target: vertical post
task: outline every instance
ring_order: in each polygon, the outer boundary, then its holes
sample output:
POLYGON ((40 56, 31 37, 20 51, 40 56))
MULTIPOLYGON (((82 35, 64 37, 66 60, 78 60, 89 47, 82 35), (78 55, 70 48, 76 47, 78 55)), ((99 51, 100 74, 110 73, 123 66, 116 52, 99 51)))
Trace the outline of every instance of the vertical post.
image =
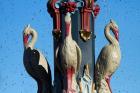
MULTIPOLYGON (((61 57, 59 51, 57 54, 58 54, 58 58, 57 59, 55 57, 56 55, 57 47, 62 45, 61 44, 63 43, 65 32, 66 29, 64 20, 65 12, 66 11, 65 8, 69 8, 73 9, 73 5, 70 3, 76 3, 76 10, 72 11, 71 19, 72 19, 72 37, 76 42, 80 48, 82 53, 82 62, 81 64, 79 73, 76 79, 82 81, 84 77, 84 66, 87 65, 89 66, 89 71, 90 81, 93 81, 94 79, 94 74, 95 56, 95 43, 94 24, 94 20, 96 11, 94 6, 94 0, 74 0, 62 1, 52 0, 48 2, 48 10, 53 19, 54 29, 53 31, 54 35, 54 61, 55 59, 54 66, 55 66, 54 69, 54 93, 63 93, 64 86, 63 83, 65 83, 64 78, 60 69, 62 69, 62 66, 58 63, 61 63, 61 57), (67 3, 68 7, 63 6, 63 3, 67 3), (56 59, 57 61, 57 63, 56 64, 56 59), (58 6, 60 7, 57 7, 58 6)), ((68 9, 67 11, 71 11, 71 10, 68 9)), ((82 85, 82 82, 81 83, 82 85)), ((78 90, 79 92, 79 89, 78 90)))

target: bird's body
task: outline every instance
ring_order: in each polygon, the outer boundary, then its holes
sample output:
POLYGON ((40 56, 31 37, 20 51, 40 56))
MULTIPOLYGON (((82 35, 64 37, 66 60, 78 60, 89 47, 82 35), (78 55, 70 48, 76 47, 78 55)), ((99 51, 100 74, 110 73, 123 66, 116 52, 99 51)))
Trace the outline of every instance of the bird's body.
POLYGON ((120 54, 120 48, 118 46, 112 45, 108 45, 104 47, 101 51, 99 57, 98 61, 97 59, 98 64, 96 65, 103 64, 103 67, 100 68, 105 69, 103 71, 103 75, 106 75, 111 76, 118 67, 120 63, 120 57, 121 59, 120 54))
POLYGON ((33 73, 34 74, 33 77, 35 77, 39 79, 41 79, 45 76, 46 73, 46 75, 50 72, 50 68, 48 63, 44 56, 43 57, 42 53, 35 49, 32 50, 31 48, 27 48, 24 52, 24 62, 25 68, 29 71, 27 72, 30 72, 32 74, 33 73), (38 74, 43 74, 39 72, 43 72, 44 74, 44 75, 40 75, 38 74), (38 69, 38 68, 42 68, 43 69, 38 69), (29 70, 33 71, 31 72, 29 70))
POLYGON ((61 53, 62 57, 62 61, 63 69, 66 70, 68 68, 73 67, 76 73, 77 69, 77 64, 80 64, 78 62, 77 53, 77 51, 78 53, 77 48, 79 48, 76 42, 69 37, 67 37, 64 41, 64 43, 62 47, 62 55, 61 53))
POLYGON ((102 49, 98 57, 96 64, 96 86, 97 84, 96 88, 98 92, 99 93, 104 93, 104 92, 100 90, 105 90, 100 87, 103 87, 103 85, 102 81, 104 81, 105 80, 107 84, 103 84, 108 86, 104 87, 106 89, 109 89, 108 92, 105 93, 112 93, 110 86, 110 79, 112 75, 117 69, 120 64, 121 55, 120 48, 118 40, 118 33, 116 29, 115 27, 115 23, 111 21, 106 27, 105 30, 105 35, 107 39, 109 42, 109 44, 102 48, 102 49), (113 32, 114 30, 113 34, 114 33, 116 38, 115 38, 112 36, 111 36, 110 32, 109 34, 110 31, 111 28, 113 32), (116 31, 114 31, 115 29, 116 31))
POLYGON ((81 51, 78 45, 73 39, 71 35, 71 18, 70 13, 67 13, 65 17, 66 29, 66 35, 62 44, 59 48, 61 60, 62 61, 61 63, 62 69, 61 69, 64 73, 65 80, 66 80, 64 84, 65 89, 64 89, 65 91, 63 92, 70 93, 76 93, 76 84, 77 86, 76 79, 76 75, 80 68, 82 58, 81 53, 81 51))
POLYGON ((25 45, 24 55, 23 59, 25 68, 30 75, 37 81, 38 85, 38 92, 36 93, 52 93, 51 87, 52 88, 51 72, 48 62, 41 52, 36 49, 34 49, 34 45, 36 41, 37 37, 37 34, 35 30, 30 27, 27 27, 24 31, 24 47, 25 45), (32 37, 32 38, 30 42, 28 42, 28 38, 31 33, 32 37))

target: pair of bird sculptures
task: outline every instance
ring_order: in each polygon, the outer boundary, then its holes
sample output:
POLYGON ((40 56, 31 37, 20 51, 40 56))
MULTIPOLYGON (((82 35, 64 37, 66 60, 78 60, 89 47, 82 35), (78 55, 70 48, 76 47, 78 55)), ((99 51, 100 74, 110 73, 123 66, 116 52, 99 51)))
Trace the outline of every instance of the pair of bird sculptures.
MULTIPOLYGON (((90 89, 85 90, 84 86, 82 83, 83 78, 84 78, 88 77, 90 82, 91 79, 88 73, 90 72, 86 69, 87 68, 89 67, 87 65, 84 72, 87 73, 82 77, 80 82, 78 83, 76 78, 80 69, 81 64, 82 60, 82 55, 81 50, 75 40, 74 41, 72 37, 71 26, 71 15, 68 11, 65 16, 66 33, 62 44, 59 45, 56 49, 55 59, 55 63, 58 69, 60 70, 64 77, 63 85, 64 85, 63 93, 112 93, 110 86, 110 79, 111 77, 118 67, 120 63, 121 56, 119 44, 118 39, 119 34, 118 27, 114 21, 112 19, 110 22, 105 28, 105 36, 109 42, 109 44, 103 47, 98 57, 95 68, 95 85, 92 81, 92 84, 90 83, 93 86, 97 85, 96 86, 94 91, 94 86, 93 88, 92 86, 90 91, 90 89), (59 62, 57 59, 59 54, 62 62, 59 62), (113 37, 110 33, 110 29, 114 34, 114 36, 113 37)), ((37 32, 32 28, 28 25, 24 30, 23 34, 24 48, 24 58, 23 56, 24 65, 27 71, 37 82, 38 88, 38 92, 36 93, 53 93, 52 79, 51 75, 51 71, 47 60, 43 55, 41 52, 34 48, 35 43, 37 39, 37 32), (30 35, 31 36, 31 40, 29 40, 30 35)))

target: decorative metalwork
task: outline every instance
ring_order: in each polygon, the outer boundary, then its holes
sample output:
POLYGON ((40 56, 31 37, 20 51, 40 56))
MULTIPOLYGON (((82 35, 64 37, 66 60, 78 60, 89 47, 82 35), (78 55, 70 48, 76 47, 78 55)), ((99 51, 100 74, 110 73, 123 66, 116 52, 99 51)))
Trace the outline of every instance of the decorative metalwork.
POLYGON ((38 92, 36 93, 52 93, 52 81, 51 72, 48 62, 41 52, 36 49, 34 49, 34 45, 37 39, 37 32, 32 28, 28 25, 24 30, 23 34, 24 46, 25 47, 24 52, 24 58, 23 56, 24 65, 26 69, 30 76, 32 76, 37 82, 38 88, 38 92), (31 40, 29 42, 29 36, 32 36, 31 40))
POLYGON ((98 93, 112 93, 110 85, 110 81, 111 77, 117 69, 119 67, 121 56, 120 48, 118 40, 119 39, 118 36, 118 32, 119 32, 117 24, 112 20, 111 20, 109 24, 108 23, 106 27, 105 28, 105 32, 104 32, 106 37, 109 42, 109 45, 106 45, 101 51, 97 60, 96 67, 96 88, 98 93), (115 37, 114 37, 109 33, 110 31, 111 29, 112 31, 113 32, 115 37))
POLYGON ((53 19, 53 32, 52 32, 54 36, 56 39, 60 38, 61 34, 60 25, 61 27, 61 21, 60 17, 61 15, 59 10, 60 9, 55 6, 56 2, 58 2, 58 0, 50 0, 47 5, 48 9, 48 11, 53 19))
POLYGON ((81 26, 80 35, 83 40, 86 41, 90 39, 92 35, 92 32, 90 30, 91 26, 90 28, 91 25, 90 24, 91 17, 90 19, 91 14, 94 18, 94 15, 96 17, 99 12, 100 9, 98 5, 94 5, 94 1, 92 0, 84 0, 85 4, 84 2, 84 6, 81 10, 81 26))
POLYGON ((37 82, 38 86, 38 93, 112 93, 110 85, 110 81, 111 77, 118 68, 120 63, 121 55, 119 44, 119 33, 117 24, 112 20, 107 25, 105 28, 105 36, 110 43, 104 47, 101 51, 98 57, 96 64, 95 63, 95 48, 94 21, 99 13, 100 9, 99 5, 95 4, 95 0, 51 0, 47 3, 48 11, 53 19, 53 31, 52 31, 54 38, 54 42, 53 40, 54 46, 54 82, 52 86, 51 71, 48 62, 42 54, 41 52, 36 49, 34 49, 34 45, 37 39, 37 32, 32 28, 28 25, 24 30, 23 36, 24 46, 24 64, 27 71, 37 82), (109 32, 111 29, 114 35, 113 37, 109 32), (27 39, 32 35, 31 42, 27 39))

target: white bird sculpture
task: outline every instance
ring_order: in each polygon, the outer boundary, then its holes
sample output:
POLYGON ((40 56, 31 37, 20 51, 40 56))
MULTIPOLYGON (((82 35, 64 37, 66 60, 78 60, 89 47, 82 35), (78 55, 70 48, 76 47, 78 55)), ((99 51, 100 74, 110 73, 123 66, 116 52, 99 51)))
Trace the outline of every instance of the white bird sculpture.
POLYGON ((97 60, 95 69, 96 87, 97 93, 112 93, 110 86, 110 79, 112 75, 117 69, 120 64, 121 54, 119 43, 118 41, 119 37, 118 38, 119 34, 118 27, 114 21, 112 20, 110 20, 110 22, 105 28, 105 36, 109 42, 109 44, 103 47, 99 55, 97 60), (115 37, 114 37, 110 34, 110 30, 112 30, 113 33, 115 37))
POLYGON ((52 85, 51 72, 48 62, 41 52, 36 49, 34 49, 34 46, 37 39, 37 32, 32 28, 28 25, 24 30, 23 35, 24 47, 25 47, 24 51, 24 55, 23 62, 24 60, 24 65, 28 73, 37 81, 38 85, 38 92, 36 93, 52 93, 52 85), (31 40, 29 40, 29 36, 33 36, 31 38, 31 40))
MULTIPOLYGON (((66 28, 66 32, 65 37, 63 43, 60 47, 61 48, 57 48, 56 51, 58 51, 59 49, 61 58, 62 61, 60 65, 62 65, 62 69, 60 69, 64 72, 64 76, 66 80, 64 84, 64 87, 67 87, 63 89, 65 90, 63 91, 66 93, 76 93, 76 83, 77 85, 76 80, 76 75, 80 68, 82 57, 81 50, 76 42, 73 40, 71 30, 71 15, 68 11, 65 16, 65 17, 64 21, 65 19, 66 28)), ((59 63, 57 63, 58 65, 59 67, 59 63)))

